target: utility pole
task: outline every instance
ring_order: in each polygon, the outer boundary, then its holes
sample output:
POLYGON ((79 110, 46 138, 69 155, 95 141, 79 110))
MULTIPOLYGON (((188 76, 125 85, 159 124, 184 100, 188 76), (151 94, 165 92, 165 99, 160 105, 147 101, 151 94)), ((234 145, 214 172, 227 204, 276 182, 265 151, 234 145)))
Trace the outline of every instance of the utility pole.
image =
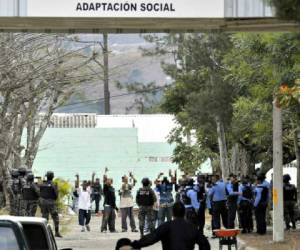
POLYGON ((104 111, 105 115, 109 115, 110 113, 110 101, 109 82, 109 61, 108 42, 108 35, 107 33, 103 33, 103 54, 104 78, 104 111))
POLYGON ((280 242, 284 241, 284 218, 283 220, 284 215, 283 208, 283 159, 282 136, 282 113, 281 108, 277 107, 276 102, 276 98, 273 103, 273 172, 274 170, 273 179, 273 242, 280 242))

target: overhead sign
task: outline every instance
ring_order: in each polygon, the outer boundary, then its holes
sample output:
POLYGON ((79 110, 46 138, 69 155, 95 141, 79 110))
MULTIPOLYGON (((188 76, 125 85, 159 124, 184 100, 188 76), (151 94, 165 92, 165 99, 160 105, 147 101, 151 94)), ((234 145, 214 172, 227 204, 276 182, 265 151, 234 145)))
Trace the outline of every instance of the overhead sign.
POLYGON ((27 16, 34 17, 97 17, 126 18, 124 17, 133 18, 224 18, 224 0, 83 0, 85 1, 77 0, 27 0, 27 16))

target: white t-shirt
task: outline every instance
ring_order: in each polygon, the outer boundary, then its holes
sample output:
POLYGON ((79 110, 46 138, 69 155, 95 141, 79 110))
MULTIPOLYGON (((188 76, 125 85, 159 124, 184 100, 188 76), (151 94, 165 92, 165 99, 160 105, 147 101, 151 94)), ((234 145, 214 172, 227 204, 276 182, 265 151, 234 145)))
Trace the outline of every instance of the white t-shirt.
POLYGON ((87 210, 91 210, 91 191, 90 187, 87 187, 86 191, 83 190, 82 187, 78 188, 77 191, 79 196, 78 199, 78 209, 87 210))

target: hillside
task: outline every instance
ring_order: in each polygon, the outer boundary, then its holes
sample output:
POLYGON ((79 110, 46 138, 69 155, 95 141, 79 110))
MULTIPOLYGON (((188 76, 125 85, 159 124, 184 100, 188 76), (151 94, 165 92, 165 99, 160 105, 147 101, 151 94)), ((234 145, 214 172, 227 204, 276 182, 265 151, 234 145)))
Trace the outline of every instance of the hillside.
MULTIPOLYGON (((142 47, 148 47, 152 45, 146 43, 143 38, 136 34, 124 35, 109 35, 109 49, 110 53, 109 57, 110 77, 111 110, 113 114, 122 114, 126 113, 126 107, 131 106, 134 100, 135 96, 134 94, 126 95, 126 90, 121 90, 116 87, 117 82, 125 83, 140 82, 146 84, 154 81, 158 87, 170 82, 170 80, 163 72, 160 65, 163 58, 157 58, 143 57, 139 48, 142 47)), ((59 108, 56 112, 64 112, 69 113, 77 112, 96 113, 103 114, 103 83, 100 78, 99 81, 87 82, 78 87, 75 94, 72 97, 69 103, 64 107, 59 108), (88 100, 99 100, 97 101, 89 102, 88 100), (72 103, 78 103, 76 105, 72 103)), ((90 41, 96 41, 101 39, 101 35, 82 35, 79 40, 90 41)), ((71 47, 82 46, 72 42, 67 46, 71 47)), ((93 68, 101 73, 101 69, 96 67, 96 64, 93 68)), ((129 112, 131 113, 135 113, 138 111, 134 109, 129 112)), ((90 53, 89 49, 87 49, 86 53, 90 53)))

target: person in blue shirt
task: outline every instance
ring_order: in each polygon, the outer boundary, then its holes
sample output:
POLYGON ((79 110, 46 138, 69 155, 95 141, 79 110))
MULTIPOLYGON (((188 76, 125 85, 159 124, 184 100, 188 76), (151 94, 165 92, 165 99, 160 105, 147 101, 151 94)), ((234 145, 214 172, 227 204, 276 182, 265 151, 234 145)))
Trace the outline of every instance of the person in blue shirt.
MULTIPOLYGON (((172 193, 174 183, 170 182, 167 177, 164 177, 160 184, 156 186, 159 193, 160 199, 159 203, 158 220, 158 226, 162 224, 167 218, 167 222, 172 220, 172 208, 174 201, 172 193)), ((159 178, 162 174, 162 172, 159 176, 159 178)))
POLYGON ((197 193, 197 192, 194 187, 194 180, 192 179, 188 179, 187 182, 187 186, 186 186, 182 196, 182 203, 184 204, 186 213, 185 217, 187 221, 197 226, 197 228, 199 224, 197 216, 198 210, 199 212, 200 204, 198 200, 197 193))
POLYGON ((242 181, 242 182, 239 187, 239 191, 241 195, 240 195, 238 200, 239 210, 239 216, 242 229, 242 233, 249 233, 251 232, 253 228, 252 210, 253 198, 253 189, 252 185, 248 176, 246 176, 242 181))
POLYGON ((222 219, 223 225, 226 229, 227 227, 228 218, 227 215, 228 215, 226 203, 227 202, 226 185, 219 175, 215 175, 212 180, 213 184, 212 188, 210 190, 209 195, 211 202, 212 200, 213 226, 213 230, 222 228, 221 227, 221 217, 222 219))
POLYGON ((228 196, 227 200, 228 214, 228 228, 230 229, 234 229, 235 227, 235 222, 237 211, 237 205, 239 194, 240 196, 239 189, 239 184, 237 178, 237 176, 233 174, 230 175, 230 180, 226 185, 226 191, 228 196))
POLYGON ((264 185, 264 180, 263 176, 258 176, 257 179, 257 184, 255 189, 255 193, 254 208, 256 221, 257 229, 257 233, 261 235, 267 234, 266 233, 267 226, 266 221, 266 214, 268 203, 269 193, 269 189, 265 183, 264 185))

